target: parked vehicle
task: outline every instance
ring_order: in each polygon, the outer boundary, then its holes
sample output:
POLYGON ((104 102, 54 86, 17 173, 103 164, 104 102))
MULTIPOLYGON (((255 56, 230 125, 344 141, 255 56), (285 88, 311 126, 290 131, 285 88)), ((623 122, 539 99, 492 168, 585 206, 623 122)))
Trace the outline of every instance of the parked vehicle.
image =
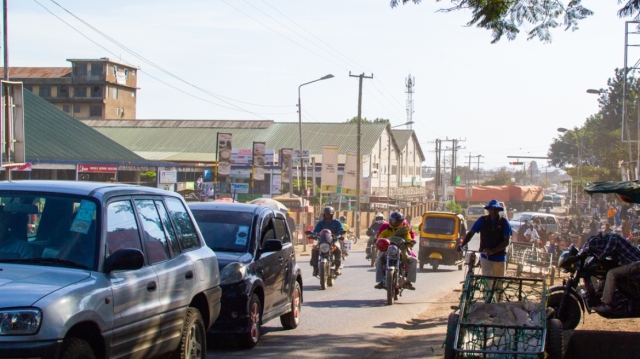
POLYGON ((519 237, 518 232, 521 226, 526 224, 534 218, 540 218, 542 228, 546 230, 546 233, 551 233, 558 232, 558 222, 556 216, 552 214, 537 212, 522 212, 520 213, 516 212, 513 217, 509 222, 512 229, 512 241, 523 241, 525 240, 519 237))
POLYGON ((4 246, 0 256, 0 356, 4 358, 40 357, 45 358, 146 358, 170 354, 179 358, 206 358, 206 331, 220 314, 220 279, 216 255, 205 243, 184 201, 178 194, 153 188, 109 183, 64 181, 29 181, 0 182, 0 221, 10 227, 0 230, 0 241, 14 241, 14 246, 4 246), (36 217, 30 235, 26 225, 36 217), (13 236, 7 240, 8 229, 13 236), (21 251, 7 250, 12 247, 21 251))
POLYGON ((551 195, 553 199, 553 204, 558 207, 563 206, 565 198, 564 196, 554 193, 551 194, 551 195))
POLYGON ((548 208, 553 209, 554 207, 554 201, 552 196, 550 195, 546 195, 544 196, 543 197, 542 208, 548 208))
POLYGON ((470 229, 473 225, 481 216, 486 215, 489 213, 485 210, 483 205, 478 205, 476 206, 469 206, 466 210, 466 215, 467 225, 470 229))
POLYGON ((581 313, 585 311, 590 314, 594 312, 606 318, 633 318, 640 317, 640 265, 629 270, 629 280, 618 280, 616 290, 613 297, 612 307, 616 310, 607 313, 594 311, 594 308, 601 304, 601 298, 607 272, 619 266, 617 262, 610 259, 601 260, 591 255, 580 255, 577 247, 573 245, 559 257, 558 267, 570 273, 569 277, 563 285, 551 287, 547 306, 555 309, 555 317, 561 320, 565 330, 574 329, 580 323, 581 313))
POLYGON ((382 270, 386 274, 383 278, 383 285, 386 289, 387 297, 387 304, 392 305, 394 301, 397 301, 402 294, 405 282, 407 281, 409 266, 402 259, 402 251, 407 248, 410 242, 406 242, 402 237, 391 237, 387 239, 383 238, 378 239, 377 244, 380 251, 384 253, 385 258, 382 270))
POLYGON ((310 230, 305 232, 309 237, 317 240, 318 242, 313 247, 317 246, 319 258, 318 259, 318 276, 320 280, 321 289, 325 290, 327 286, 333 286, 334 281, 338 275, 335 271, 334 256, 333 252, 335 251, 336 247, 340 245, 340 238, 347 232, 343 230, 340 234, 340 236, 333 235, 328 229, 324 229, 317 234, 313 234, 310 230))
POLYGON ((419 263, 420 269, 424 269, 425 264, 430 264, 434 271, 438 270, 439 264, 448 265, 457 265, 459 270, 462 270, 463 264, 463 257, 461 252, 456 249, 460 238, 465 236, 467 231, 464 219, 461 215, 450 212, 435 212, 431 211, 423 214, 420 229, 420 234, 419 263))
POLYGON ((303 288, 301 271, 297 263, 291 235, 292 228, 289 228, 284 214, 270 207, 250 204, 208 202, 189 204, 207 245, 217 253, 219 263, 222 293, 222 312, 210 331, 234 334, 243 348, 253 348, 259 342, 261 325, 279 317, 282 325, 285 329, 294 329, 299 325, 303 288))

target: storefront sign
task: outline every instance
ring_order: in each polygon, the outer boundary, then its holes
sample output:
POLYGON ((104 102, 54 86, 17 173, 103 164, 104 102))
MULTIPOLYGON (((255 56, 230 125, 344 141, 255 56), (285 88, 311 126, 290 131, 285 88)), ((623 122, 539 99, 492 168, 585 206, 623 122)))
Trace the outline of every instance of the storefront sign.
POLYGON ((247 183, 233 183, 232 181, 231 186, 231 192, 232 194, 237 193, 249 193, 249 184, 247 183))
POLYGON ((78 168, 78 172, 83 173, 117 173, 118 167, 119 166, 113 165, 99 165, 83 164, 79 164, 77 168, 78 168))
POLYGON ((162 170, 160 171, 159 172, 159 183, 164 184, 169 184, 176 183, 177 181, 177 171, 168 171, 162 170))

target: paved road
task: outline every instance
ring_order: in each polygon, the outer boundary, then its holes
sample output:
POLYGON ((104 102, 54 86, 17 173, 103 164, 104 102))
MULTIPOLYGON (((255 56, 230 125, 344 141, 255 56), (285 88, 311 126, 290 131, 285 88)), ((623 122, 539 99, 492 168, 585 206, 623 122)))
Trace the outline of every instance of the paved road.
MULTIPOLYGON (((277 319, 263 325, 262 337, 258 346, 250 351, 239 349, 228 338, 214 337, 209 342, 208 358, 231 358, 251 356, 266 358, 365 358, 371 356, 395 333, 409 320, 427 309, 429 305, 455 288, 459 288, 464 273, 453 266, 441 266, 437 272, 433 272, 429 269, 419 270, 415 291, 405 291, 399 301, 390 306, 386 305, 386 291, 374 289, 375 271, 368 265, 362 245, 360 240, 345 262, 342 276, 338 278, 334 286, 324 291, 320 289, 318 279, 311 276, 312 271, 308 263, 309 256, 297 256, 303 272, 304 300, 301 315, 301 324, 297 329, 287 331, 282 329, 277 319)), ((477 235, 471 243, 474 249, 478 241, 477 235)))

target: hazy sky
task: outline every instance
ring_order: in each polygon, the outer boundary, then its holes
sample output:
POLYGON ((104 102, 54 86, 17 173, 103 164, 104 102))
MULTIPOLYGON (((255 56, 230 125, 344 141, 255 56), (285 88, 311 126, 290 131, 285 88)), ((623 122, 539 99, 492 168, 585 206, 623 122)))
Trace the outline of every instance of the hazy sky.
MULTIPOLYGON (((587 88, 602 88, 624 62, 624 20, 615 16, 619 6, 615 0, 584 0, 584 5, 596 14, 580 23, 579 31, 555 30, 552 44, 526 40, 526 32, 510 43, 505 39, 492 46, 490 31, 463 26, 469 20, 470 12, 435 13, 450 2, 423 1, 421 5, 410 4, 391 10, 388 0, 312 0, 298 1, 266 0, 112 0, 108 2, 77 0, 56 0, 59 5, 128 49, 120 48, 49 0, 9 0, 9 65, 14 66, 68 66, 68 58, 116 58, 141 67, 138 80, 138 119, 228 119, 249 120, 270 119, 281 122, 298 122, 296 110, 298 86, 331 73, 335 78, 304 86, 301 90, 303 122, 342 122, 357 115, 358 81, 348 73, 374 75, 363 83, 362 117, 387 118, 395 125, 407 122, 405 78, 415 76, 413 124, 429 166, 434 165, 434 139, 464 139, 458 162, 467 163, 466 155, 483 155, 481 168, 493 168, 508 165, 508 155, 545 156, 558 127, 573 128, 597 111, 597 96, 585 93, 587 88)), ((640 54, 630 54, 630 63, 640 59, 640 54)))

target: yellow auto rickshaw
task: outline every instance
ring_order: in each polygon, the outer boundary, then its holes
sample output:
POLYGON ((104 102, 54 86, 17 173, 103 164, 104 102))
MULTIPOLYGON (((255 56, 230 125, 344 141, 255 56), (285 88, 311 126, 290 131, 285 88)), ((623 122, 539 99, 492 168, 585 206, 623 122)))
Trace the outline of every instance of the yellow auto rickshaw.
POLYGON ((431 264, 433 272, 437 270, 440 264, 447 265, 458 265, 458 270, 462 270, 464 260, 461 252, 457 252, 457 246, 460 238, 463 238, 467 232, 465 219, 462 215, 450 212, 441 212, 431 211, 423 214, 420 226, 419 257, 419 263, 420 269, 424 268, 425 264, 431 264))

